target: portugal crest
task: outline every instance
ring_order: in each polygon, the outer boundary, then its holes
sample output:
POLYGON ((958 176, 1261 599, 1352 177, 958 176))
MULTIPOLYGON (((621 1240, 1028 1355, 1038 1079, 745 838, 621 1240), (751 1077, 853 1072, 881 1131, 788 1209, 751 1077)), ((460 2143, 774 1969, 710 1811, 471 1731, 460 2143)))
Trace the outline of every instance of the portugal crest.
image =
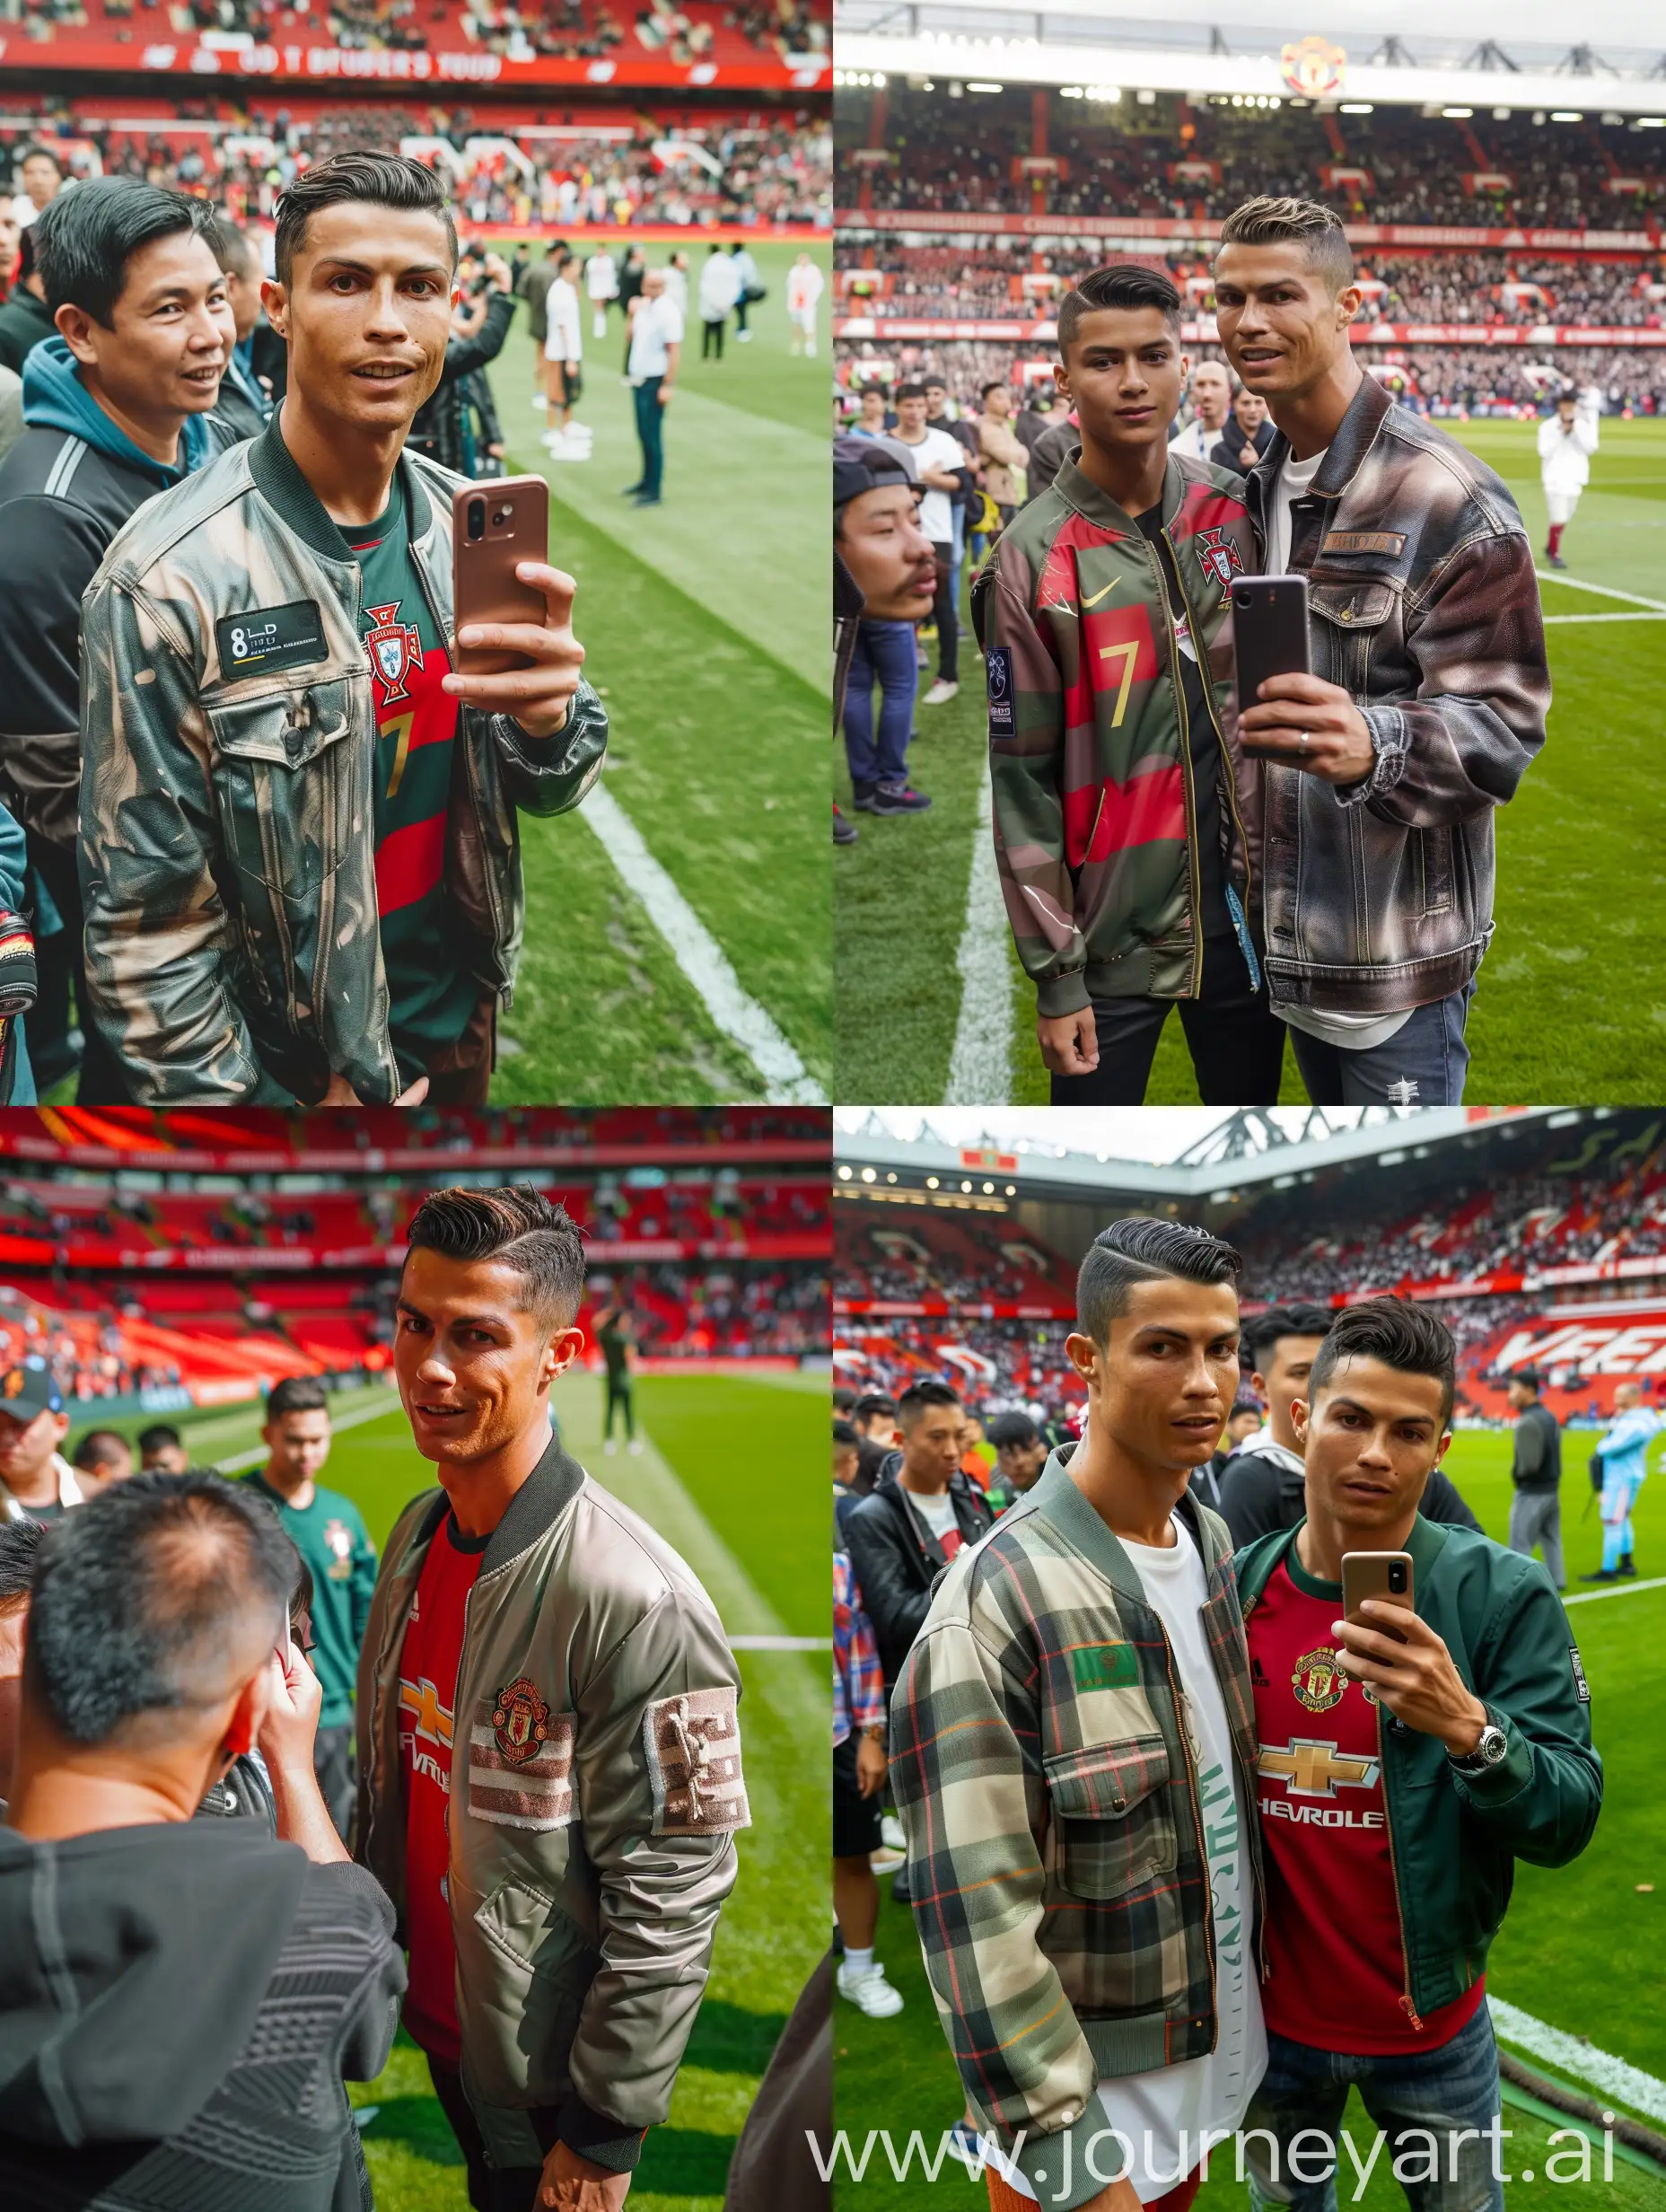
POLYGON ((1241 558, 1235 544, 1225 539, 1223 526, 1199 530, 1196 534, 1200 563, 1206 574, 1211 575, 1224 588, 1228 587, 1233 575, 1243 572, 1241 558))
POLYGON ((1339 1702, 1346 1687, 1346 1679, 1337 1667, 1337 1655, 1333 1649, 1321 1646, 1300 1657, 1290 1680, 1298 1703, 1313 1713, 1324 1712, 1339 1702))
POLYGON ((421 665, 422 654, 419 633, 415 625, 401 625, 398 619, 401 601, 367 610, 373 627, 368 630, 365 640, 374 672, 383 685, 383 704, 391 704, 408 698, 408 679, 412 670, 421 665))
POLYGON ((496 1746, 503 1757, 515 1767, 526 1764, 539 1754, 549 1734, 550 1707, 539 1696, 530 1678, 522 1675, 498 1691, 494 1699, 492 1719, 496 1746))

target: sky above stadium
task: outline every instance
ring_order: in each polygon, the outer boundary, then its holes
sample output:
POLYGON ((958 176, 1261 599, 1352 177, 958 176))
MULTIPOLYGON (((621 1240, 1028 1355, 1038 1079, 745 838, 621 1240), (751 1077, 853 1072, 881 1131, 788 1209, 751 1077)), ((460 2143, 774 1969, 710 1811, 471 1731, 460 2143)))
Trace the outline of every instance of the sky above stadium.
MULTIPOLYGON (((914 1141, 927 1130, 951 1145, 972 1146, 990 1141, 1007 1148, 1162 1163, 1172 1161, 1231 1117, 1227 1110, 1207 1108, 1002 1109, 990 1107, 914 1109, 881 1107, 834 1109, 835 1128, 854 1134, 877 1127, 901 1141, 914 1141)), ((1305 1108, 1271 1108, 1267 1115, 1294 1138, 1310 1111, 1305 1108)), ((1352 1128, 1364 1109, 1335 1108, 1326 1112, 1332 1128, 1352 1128)))

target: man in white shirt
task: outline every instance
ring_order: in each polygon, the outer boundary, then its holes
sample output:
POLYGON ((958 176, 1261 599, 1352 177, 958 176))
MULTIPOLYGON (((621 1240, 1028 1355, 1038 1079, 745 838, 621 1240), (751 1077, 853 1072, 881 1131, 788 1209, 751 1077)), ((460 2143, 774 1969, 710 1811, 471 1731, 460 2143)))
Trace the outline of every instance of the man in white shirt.
POLYGON ((22 188, 11 205, 14 218, 22 229, 31 225, 42 209, 65 188, 66 175, 58 157, 46 147, 36 144, 24 150, 16 173, 22 188))
POLYGON ((698 290, 699 310, 703 324, 702 360, 715 351, 716 358, 722 360, 726 321, 734 306, 738 294, 738 277, 732 259, 717 242, 713 243, 700 274, 698 290))
POLYGON ((680 315, 686 320, 688 310, 688 256, 680 249, 670 256, 664 274, 666 295, 675 306, 680 315))
POLYGON ((826 285, 822 273, 808 251, 801 251, 787 276, 787 305, 791 332, 791 350, 795 356, 802 350, 807 357, 816 356, 818 305, 826 285))
POLYGON ((1188 390, 1192 413, 1183 427, 1177 428, 1170 442, 1174 451, 1207 462, 1216 443, 1223 434, 1231 406, 1232 387, 1229 371, 1218 361, 1202 361, 1193 371, 1188 390))
POLYGON ((545 344, 545 361, 551 425, 541 442, 556 461, 579 461, 590 458, 591 432, 573 418, 572 410, 580 394, 582 375, 582 335, 577 283, 580 266, 577 255, 568 252, 560 256, 555 282, 550 285, 546 301, 547 335, 545 344))
POLYGON ((608 303, 619 295, 618 270, 611 256, 599 246, 584 265, 585 287, 592 307, 592 337, 600 338, 606 337, 608 303))
POLYGON ((636 427, 643 455, 641 478, 625 494, 637 505, 661 505, 663 468, 663 410, 670 401, 680 359, 684 324, 682 313, 667 294, 667 271, 652 268, 644 273, 641 295, 632 303, 627 373, 633 391, 636 427))
POLYGON ((1539 424, 1537 442, 1548 518, 1547 559, 1552 568, 1566 568, 1560 549, 1564 530, 1572 520, 1581 495, 1589 479, 1591 457, 1598 448, 1597 419, 1581 409, 1578 395, 1571 388, 1557 394, 1556 416, 1539 424))
POLYGON ((927 396, 923 383, 899 383, 892 394, 899 422, 893 436, 912 450, 918 480, 926 487, 919 514, 920 527, 933 546, 939 583, 932 612, 938 629, 939 671, 937 679, 924 696, 923 704, 939 706, 958 694, 958 614, 951 584, 953 529, 951 496, 961 486, 968 456, 948 431, 934 428, 927 421, 927 396))

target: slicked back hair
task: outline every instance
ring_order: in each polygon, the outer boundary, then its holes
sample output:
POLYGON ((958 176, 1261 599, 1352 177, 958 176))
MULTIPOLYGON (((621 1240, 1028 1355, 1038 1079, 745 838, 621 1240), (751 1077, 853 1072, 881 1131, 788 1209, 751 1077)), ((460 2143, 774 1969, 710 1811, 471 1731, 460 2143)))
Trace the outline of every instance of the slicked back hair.
POLYGON ((126 286, 127 265, 134 255, 158 240, 180 233, 195 233, 215 250, 212 210, 203 202, 137 179, 116 176, 95 179, 57 194, 40 212, 28 232, 48 310, 55 314, 66 303, 79 307, 104 329, 113 328, 115 305, 126 286))
POLYGON ((1242 1338, 1256 1371, 1265 1374, 1264 1360, 1270 1356, 1277 1342, 1287 1337, 1322 1338, 1328 1333, 1335 1316, 1333 1310, 1309 1303, 1294 1303, 1273 1307, 1246 1321, 1242 1338))
POLYGON ((1253 245, 1293 241, 1302 244, 1309 262, 1325 282, 1334 298, 1354 281, 1353 256, 1340 219, 1334 210, 1317 203, 1292 197, 1260 196, 1241 204, 1222 224, 1220 247, 1236 243, 1253 245))
POLYGON ((214 1473, 193 1471, 179 1475, 139 1474, 106 1490, 48 1526, 36 1566, 23 1672, 25 1693, 39 1699, 59 1734, 75 1745, 93 1746, 132 1733, 152 1716, 201 1712, 240 1689, 267 1647, 276 1646, 297 1577, 297 1551, 274 1514, 253 1494, 214 1473))
POLYGON ((1109 1342, 1111 1322, 1127 1311, 1129 1291, 1139 1283, 1174 1277, 1202 1285, 1224 1285, 1235 1289, 1241 1271, 1241 1258, 1232 1246, 1193 1227, 1148 1217, 1129 1216, 1113 1224, 1098 1235, 1081 1265, 1077 1287, 1078 1328, 1101 1347, 1109 1342))
POLYGON ((285 1377, 272 1388, 267 1398, 266 1413, 268 1423, 279 1421, 289 1414, 329 1409, 329 1394, 317 1378, 312 1376, 285 1377))
POLYGON ((408 1237, 410 1250, 425 1249, 457 1260, 495 1260, 522 1278, 524 1307, 553 1331, 573 1325, 584 1284, 584 1260, 579 1230, 562 1206, 552 1202, 528 1184, 487 1189, 452 1188, 430 1193, 413 1218, 408 1237))
POLYGON ((910 1430, 929 1409, 961 1405, 960 1394, 950 1385, 934 1378, 925 1378, 910 1385, 899 1394, 897 1403, 897 1419, 899 1426, 906 1432, 910 1430))
POLYGON ((412 158, 389 152, 346 151, 327 157, 296 177, 279 198, 276 209, 275 265, 277 280, 286 287, 292 282, 294 257, 303 244, 310 216, 330 206, 356 201, 394 210, 430 212, 443 223, 448 242, 450 268, 454 271, 459 259, 458 241, 446 189, 434 171, 412 158))
POLYGON ((1154 308, 1161 312, 1178 342, 1179 337, 1181 302, 1179 292, 1166 274, 1141 264, 1112 265, 1092 271, 1065 294, 1058 311, 1056 338, 1062 359, 1067 357, 1068 348, 1077 337, 1081 322, 1087 314, 1104 310, 1135 310, 1154 308))
POLYGON ((1455 1394, 1455 1343, 1448 1326, 1427 1306, 1384 1295, 1343 1310, 1335 1319, 1314 1360, 1307 1386, 1310 1403, 1331 1383, 1337 1364, 1355 1357, 1372 1358, 1400 1373, 1434 1376, 1442 1388, 1441 1425, 1443 1432, 1451 1421, 1455 1394))

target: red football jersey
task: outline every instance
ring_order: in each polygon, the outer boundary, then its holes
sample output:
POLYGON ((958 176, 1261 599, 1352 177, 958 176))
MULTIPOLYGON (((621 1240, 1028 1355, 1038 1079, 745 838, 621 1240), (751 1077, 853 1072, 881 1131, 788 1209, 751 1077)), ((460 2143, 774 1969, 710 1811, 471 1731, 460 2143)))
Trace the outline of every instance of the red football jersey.
POLYGON ((1261 1992, 1267 2027, 1298 2042, 1341 2053, 1379 2054, 1432 2050, 1459 2032, 1480 2006, 1485 1980, 1415 2025, 1406 1987, 1405 1960, 1381 1777, 1378 1707, 1370 1689, 1337 1672, 1331 1625, 1341 1614, 1341 1589, 1307 1576, 1291 1547, 1250 1614, 1248 1635, 1258 1737, 1258 1798, 1266 1873, 1267 1977, 1261 1992))

